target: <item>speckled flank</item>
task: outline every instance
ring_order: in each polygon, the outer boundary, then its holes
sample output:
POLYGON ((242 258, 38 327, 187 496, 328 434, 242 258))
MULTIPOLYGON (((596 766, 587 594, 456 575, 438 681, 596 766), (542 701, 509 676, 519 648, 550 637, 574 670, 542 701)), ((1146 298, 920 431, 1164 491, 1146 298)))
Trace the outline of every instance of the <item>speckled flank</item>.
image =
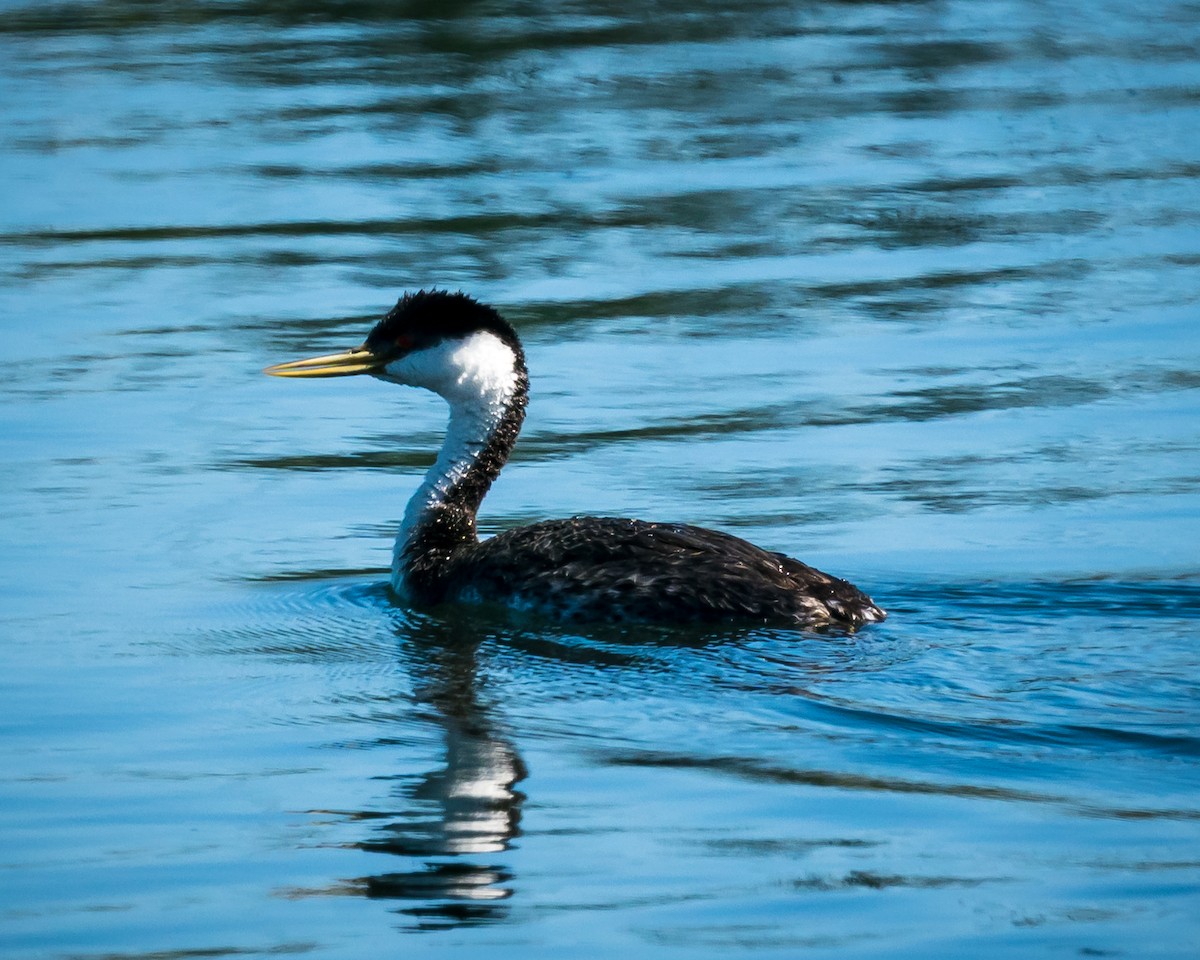
POLYGON ((581 517, 543 522, 513 530, 453 556, 446 572, 447 598, 461 600, 472 598, 495 601, 571 620, 692 621, 787 621, 811 625, 838 623, 851 627, 883 619, 884 613, 854 586, 785 556, 765 551, 739 538, 701 527, 613 518, 581 517))
POLYGON ((768 552, 732 535, 693 526, 590 516, 540 522, 479 542, 475 514, 517 440, 527 404, 528 376, 518 336, 495 311, 460 294, 422 293, 406 296, 370 334, 365 346, 393 357, 374 375, 389 382, 430 388, 450 404, 449 428, 441 452, 408 506, 393 557, 393 587, 400 596, 417 605, 493 602, 569 620, 788 622, 803 625, 837 624, 849 629, 883 619, 886 614, 853 585, 778 553, 768 552))

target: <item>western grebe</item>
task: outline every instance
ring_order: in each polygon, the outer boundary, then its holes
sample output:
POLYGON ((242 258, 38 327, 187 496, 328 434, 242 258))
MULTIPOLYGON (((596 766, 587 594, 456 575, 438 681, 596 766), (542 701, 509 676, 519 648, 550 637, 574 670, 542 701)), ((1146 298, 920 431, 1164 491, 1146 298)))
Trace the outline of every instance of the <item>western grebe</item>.
POLYGON ((426 388, 441 395, 451 407, 447 433, 439 455, 406 509, 393 554, 392 587, 401 598, 414 605, 493 602, 574 620, 789 622, 806 626, 833 624, 852 629, 885 618, 885 612, 854 586, 779 553, 766 551, 732 535, 691 525, 601 517, 578 517, 534 523, 479 541, 475 519, 482 500, 508 458, 525 416, 529 381, 523 350, 515 330, 493 309, 461 293, 422 291, 406 295, 372 330, 361 347, 342 353, 274 365, 264 372, 280 377, 330 377, 367 374, 392 383, 426 388))

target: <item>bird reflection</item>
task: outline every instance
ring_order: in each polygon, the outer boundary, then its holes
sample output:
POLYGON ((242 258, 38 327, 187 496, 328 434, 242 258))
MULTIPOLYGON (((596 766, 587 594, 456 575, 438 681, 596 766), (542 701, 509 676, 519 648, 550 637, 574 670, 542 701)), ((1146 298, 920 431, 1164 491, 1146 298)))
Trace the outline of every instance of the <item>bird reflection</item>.
POLYGON ((444 728, 445 766, 424 774, 393 775, 396 810, 341 814, 346 821, 373 822, 368 837, 347 845, 366 851, 387 854, 412 861, 410 869, 386 872, 346 881, 338 889, 374 898, 415 902, 397 912, 416 917, 422 926, 439 927, 490 922, 506 916, 503 901, 512 895, 513 874, 499 858, 518 835, 523 794, 514 788, 526 775, 526 767, 513 745, 499 733, 478 691, 478 633, 471 637, 469 627, 429 621, 421 625, 422 638, 404 638, 419 660, 413 667, 425 680, 415 699, 429 710, 428 719, 444 728))

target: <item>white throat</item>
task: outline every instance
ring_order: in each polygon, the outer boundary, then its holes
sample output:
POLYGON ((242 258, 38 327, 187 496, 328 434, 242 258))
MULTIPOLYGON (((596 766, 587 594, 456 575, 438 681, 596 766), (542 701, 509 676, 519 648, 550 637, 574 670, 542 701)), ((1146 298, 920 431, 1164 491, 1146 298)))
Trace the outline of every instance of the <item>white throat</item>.
POLYGON ((430 348, 413 352, 388 365, 378 376, 396 383, 422 387, 438 393, 451 407, 446 436, 436 461, 427 472, 421 485, 408 503, 393 555, 393 587, 402 593, 401 558, 414 533, 442 504, 451 488, 468 473, 511 404, 520 379, 512 349, 493 333, 481 330, 461 340, 444 341, 430 348))

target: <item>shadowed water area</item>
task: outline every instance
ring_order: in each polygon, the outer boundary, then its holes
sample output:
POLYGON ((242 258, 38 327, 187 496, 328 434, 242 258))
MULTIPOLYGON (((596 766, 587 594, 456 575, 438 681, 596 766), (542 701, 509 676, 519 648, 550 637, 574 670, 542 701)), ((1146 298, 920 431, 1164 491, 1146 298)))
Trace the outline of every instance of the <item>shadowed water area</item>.
POLYGON ((1008 2, 661 4, 657 5, 158 2, 0 3, 0 951, 7 960, 172 960, 193 957, 1081 957, 1194 957, 1200 934, 1200 79, 1200 4, 1008 2), (436 397, 364 378, 294 383, 261 376, 265 364, 354 346, 406 288, 463 289, 501 309, 524 338, 532 376, 530 415, 513 459, 482 508, 482 533, 579 512, 686 522, 725 529, 855 581, 891 614, 855 635, 769 628, 571 627, 471 610, 406 611, 388 592, 387 569, 398 519, 440 443, 446 408, 436 397))

